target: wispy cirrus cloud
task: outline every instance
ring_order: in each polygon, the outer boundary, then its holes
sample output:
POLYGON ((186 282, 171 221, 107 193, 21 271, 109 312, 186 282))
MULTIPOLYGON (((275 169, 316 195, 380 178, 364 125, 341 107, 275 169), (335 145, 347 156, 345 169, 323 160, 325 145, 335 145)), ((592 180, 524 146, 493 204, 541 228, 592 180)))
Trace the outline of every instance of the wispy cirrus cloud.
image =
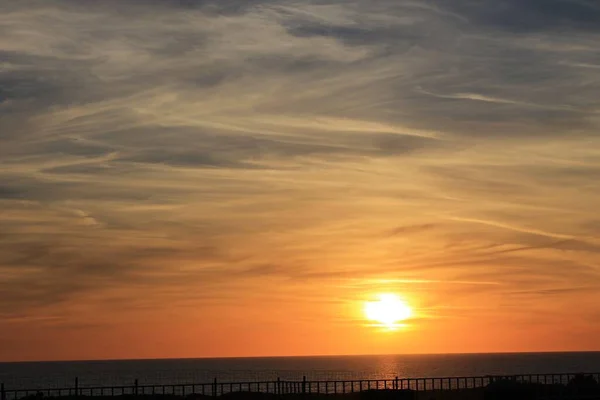
MULTIPOLYGON (((137 309, 190 306, 200 309, 234 300, 263 303, 256 293, 277 281, 270 297, 289 304, 321 304, 329 287, 340 300, 361 297, 348 281, 385 282, 422 301, 423 311, 461 309, 469 316, 469 303, 487 311, 527 313, 529 309, 557 308, 557 318, 569 312, 558 300, 590 299, 600 282, 597 254, 600 238, 595 221, 600 166, 599 101, 598 8, 592 1, 469 2, 405 1, 300 2, 288 1, 69 1, 19 3, 0 0, 0 290, 4 293, 0 313, 11 321, 39 320, 94 323, 94 317, 76 304, 93 304, 99 316, 116 302, 137 309), (519 292, 520 311, 502 304, 519 292), (435 282, 435 296, 423 282, 435 282)), ((583 311, 584 316, 598 311, 592 304, 583 311)))

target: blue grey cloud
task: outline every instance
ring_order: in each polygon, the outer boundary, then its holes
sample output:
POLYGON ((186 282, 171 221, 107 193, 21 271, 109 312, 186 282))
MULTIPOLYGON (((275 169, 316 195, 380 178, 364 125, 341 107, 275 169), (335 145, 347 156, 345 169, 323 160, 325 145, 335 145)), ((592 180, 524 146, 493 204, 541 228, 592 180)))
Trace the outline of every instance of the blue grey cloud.
MULTIPOLYGON (((425 1, 359 0, 350 2, 265 0, 241 1, 34 1, 26 3, 0 0, 0 291, 7 294, 0 311, 16 320, 58 316, 66 324, 85 317, 66 308, 78 302, 109 308, 115 298, 122 302, 131 286, 130 306, 147 309, 151 305, 206 304, 210 299, 242 299, 269 279, 288 289, 278 300, 298 301, 314 282, 331 289, 356 277, 430 283, 402 285, 402 289, 427 298, 428 285, 435 281, 441 295, 424 302, 433 310, 452 305, 469 314, 470 301, 492 310, 502 298, 524 297, 522 314, 530 308, 558 307, 557 318, 569 311, 558 303, 544 303, 543 298, 575 299, 599 283, 597 256, 600 240, 596 221, 600 164, 600 55, 598 51, 600 7, 588 0, 425 1), (460 292, 453 290, 456 281, 473 283, 460 292)), ((590 306, 584 311, 593 316, 598 307, 590 306)))

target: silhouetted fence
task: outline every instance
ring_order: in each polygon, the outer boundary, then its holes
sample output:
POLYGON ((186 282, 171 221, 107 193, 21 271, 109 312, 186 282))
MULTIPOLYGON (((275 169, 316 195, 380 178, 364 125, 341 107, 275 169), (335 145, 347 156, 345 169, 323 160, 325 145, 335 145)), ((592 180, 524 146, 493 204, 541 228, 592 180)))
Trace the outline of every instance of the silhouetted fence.
MULTIPOLYGON (((551 374, 463 377, 425 378, 405 378, 365 380, 309 381, 305 377, 301 380, 283 380, 256 382, 218 382, 216 378, 210 383, 159 385, 139 385, 136 379, 132 385, 120 386, 81 386, 77 377, 72 387, 46 389, 12 390, 1 383, 0 400, 38 400, 46 398, 67 397, 160 396, 198 398, 202 396, 225 396, 238 393, 244 393, 278 395, 340 395, 352 393, 370 394, 387 393, 392 398, 423 398, 429 399, 446 398, 445 394, 460 392, 460 398, 513 399, 600 399, 600 373, 585 373, 581 374, 551 374), (428 394, 424 398, 421 394, 428 394), (410 397, 404 395, 415 395, 410 397)), ((369 399, 384 400, 379 394, 369 399)))

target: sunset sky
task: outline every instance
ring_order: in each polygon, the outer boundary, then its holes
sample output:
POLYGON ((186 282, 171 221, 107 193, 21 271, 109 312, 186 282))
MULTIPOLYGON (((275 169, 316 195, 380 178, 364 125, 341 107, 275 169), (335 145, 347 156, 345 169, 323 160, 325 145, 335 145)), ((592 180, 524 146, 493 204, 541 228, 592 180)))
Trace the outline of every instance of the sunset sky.
POLYGON ((600 350, 600 4, 595 0, 107 0, 0 0, 0 361, 31 360, 403 353, 600 350), (364 302, 382 293, 395 293, 412 307, 412 316, 397 330, 380 329, 365 321, 364 302))

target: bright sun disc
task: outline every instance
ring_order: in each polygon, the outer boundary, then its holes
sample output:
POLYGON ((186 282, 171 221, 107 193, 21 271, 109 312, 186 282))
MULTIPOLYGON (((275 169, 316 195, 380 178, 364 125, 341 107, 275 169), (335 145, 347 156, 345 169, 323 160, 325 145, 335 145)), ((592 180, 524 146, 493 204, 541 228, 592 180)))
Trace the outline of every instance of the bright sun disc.
POLYGON ((399 322, 406 320, 412 316, 412 310, 407 303, 394 294, 380 294, 377 301, 369 301, 365 303, 364 311, 366 318, 377 323, 382 326, 389 328, 393 328, 397 327, 399 322))

